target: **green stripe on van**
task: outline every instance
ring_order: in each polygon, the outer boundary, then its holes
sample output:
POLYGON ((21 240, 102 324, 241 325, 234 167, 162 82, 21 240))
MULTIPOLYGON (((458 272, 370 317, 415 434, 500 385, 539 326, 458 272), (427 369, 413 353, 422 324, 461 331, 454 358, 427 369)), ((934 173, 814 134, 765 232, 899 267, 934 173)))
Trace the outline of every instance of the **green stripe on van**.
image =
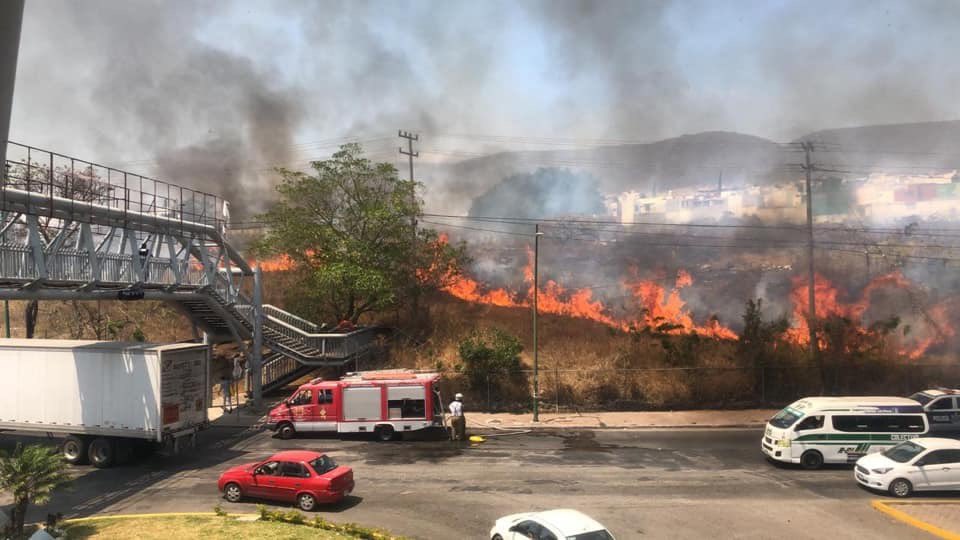
POLYGON ((793 440, 796 442, 821 442, 826 443, 830 441, 856 442, 860 441, 875 442, 901 442, 921 435, 921 433, 899 433, 895 434, 812 434, 800 436, 793 440))

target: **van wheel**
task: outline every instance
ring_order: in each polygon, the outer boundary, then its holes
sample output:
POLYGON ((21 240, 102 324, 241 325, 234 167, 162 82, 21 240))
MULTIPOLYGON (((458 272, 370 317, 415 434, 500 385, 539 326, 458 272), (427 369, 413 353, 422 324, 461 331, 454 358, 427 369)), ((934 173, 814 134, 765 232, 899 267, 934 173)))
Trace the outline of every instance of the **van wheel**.
POLYGON ((90 442, 88 449, 88 453, 91 464, 95 467, 100 468, 107 468, 113 465, 116 457, 115 448, 113 441, 107 438, 97 438, 90 442))
POLYGON ((810 470, 818 469, 822 467, 824 460, 822 455, 819 451, 811 450, 803 453, 801 457, 801 464, 803 468, 810 470))
POLYGON ((384 425, 382 426, 378 426, 375 430, 375 434, 379 441, 386 442, 393 440, 395 437, 395 431, 393 427, 389 425, 384 425))
POLYGON ((906 479, 899 478, 890 483, 888 490, 892 496, 900 498, 907 498, 912 492, 912 484, 906 479))
POLYGON ((293 438, 296 432, 293 425, 289 423, 284 423, 279 427, 278 432, 280 438, 286 440, 293 438))
POLYGON ((64 441, 61 447, 62 454, 65 461, 72 465, 83 464, 87 459, 87 444, 79 437, 70 434, 64 441))

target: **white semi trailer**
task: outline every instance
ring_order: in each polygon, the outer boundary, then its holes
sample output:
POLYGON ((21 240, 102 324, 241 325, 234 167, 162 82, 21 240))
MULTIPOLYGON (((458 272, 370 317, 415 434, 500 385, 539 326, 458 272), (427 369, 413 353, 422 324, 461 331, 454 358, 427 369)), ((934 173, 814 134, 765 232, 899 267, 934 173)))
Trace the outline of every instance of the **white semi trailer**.
POLYGON ((177 453, 184 444, 194 445, 197 431, 206 427, 210 393, 209 375, 210 349, 207 345, 188 343, 158 345, 142 343, 32 339, 0 339, 0 430, 66 436, 61 446, 64 458, 71 463, 89 462, 96 467, 107 468, 136 449, 165 446, 177 453))

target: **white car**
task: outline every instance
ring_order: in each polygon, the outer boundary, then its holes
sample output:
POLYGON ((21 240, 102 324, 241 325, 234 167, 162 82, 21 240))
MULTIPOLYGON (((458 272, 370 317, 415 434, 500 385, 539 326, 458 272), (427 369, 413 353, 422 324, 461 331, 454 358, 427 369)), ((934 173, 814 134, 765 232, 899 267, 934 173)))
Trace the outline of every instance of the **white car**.
POLYGON ((601 524, 579 511, 567 509, 559 509, 541 512, 512 514, 498 519, 490 532, 491 540, 614 540, 613 535, 601 524))
POLYGON ((896 497, 906 497, 915 491, 937 491, 960 490, 960 440, 928 437, 911 439, 881 452, 867 455, 857 460, 854 473, 857 482, 870 489, 886 491, 896 497))

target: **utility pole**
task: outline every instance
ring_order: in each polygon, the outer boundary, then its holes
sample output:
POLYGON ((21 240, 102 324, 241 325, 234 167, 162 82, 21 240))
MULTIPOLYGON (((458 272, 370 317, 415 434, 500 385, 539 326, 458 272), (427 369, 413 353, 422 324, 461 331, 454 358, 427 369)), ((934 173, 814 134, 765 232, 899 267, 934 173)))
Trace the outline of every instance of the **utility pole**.
MULTIPOLYGON (((407 148, 406 152, 401 146, 399 149, 399 154, 408 156, 409 170, 409 180, 413 185, 414 179, 414 163, 413 159, 419 156, 419 152, 413 152, 413 142, 419 140, 418 134, 414 134, 400 129, 398 133, 399 138, 407 139, 407 148)), ((416 234, 417 223, 415 214, 411 218, 411 225, 415 240, 416 234)), ((416 195, 413 186, 411 190, 412 203, 415 203, 416 195)))
POLYGON ((533 422, 539 422, 539 406, 538 355, 538 336, 537 332, 538 326, 537 320, 538 312, 538 274, 539 242, 540 238, 543 234, 540 230, 538 222, 535 226, 535 237, 533 273, 533 422))
POLYGON ((808 141, 801 144, 805 154, 805 162, 803 167, 805 171, 806 195, 806 212, 808 240, 807 244, 808 252, 808 323, 811 360, 817 365, 819 358, 819 348, 816 335, 815 284, 814 241, 813 216, 812 169, 811 157, 814 147, 813 143, 808 141))

